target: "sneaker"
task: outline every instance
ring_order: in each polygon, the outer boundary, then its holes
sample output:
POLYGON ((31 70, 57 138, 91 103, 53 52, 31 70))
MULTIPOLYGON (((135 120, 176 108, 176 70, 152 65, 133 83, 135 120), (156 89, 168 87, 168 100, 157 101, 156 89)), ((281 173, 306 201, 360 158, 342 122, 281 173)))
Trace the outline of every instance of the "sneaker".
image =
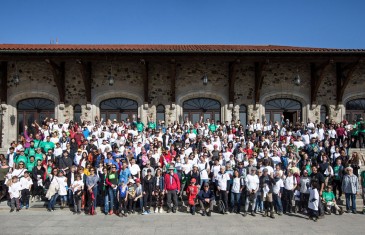
POLYGON ((256 214, 252 212, 251 213, 251 214, 254 218, 256 215, 256 214))
POLYGON ((351 212, 354 214, 357 214, 357 211, 355 210, 351 212))
POLYGON ((317 222, 318 218, 316 217, 314 217, 313 220, 315 222, 317 222))
POLYGON ((167 213, 171 213, 171 209, 169 209, 168 208, 167 213))
POLYGON ((9 211, 10 213, 14 212, 14 209, 12 209, 9 211))
POLYGON ((244 216, 242 217, 246 217, 247 215, 247 213, 245 211, 242 215, 244 216))
POLYGON ((145 211, 141 214, 144 215, 148 215, 148 213, 149 212, 145 211))
POLYGON ((154 213, 158 213, 159 212, 157 207, 156 209, 155 207, 154 213))
POLYGON ((344 212, 342 207, 340 207, 339 215, 340 214, 341 216, 344 212))
POLYGON ((172 212, 175 213, 176 213, 176 209, 173 209, 172 212))
POLYGON ((208 211, 207 213, 207 217, 208 215, 210 218, 211 214, 211 211, 208 211))
POLYGON ((203 211, 202 216, 206 216, 206 211, 203 211))
POLYGON ((151 214, 151 211, 149 210, 146 211, 148 212, 146 213, 151 214))
POLYGON ((110 210, 108 214, 109 215, 113 215, 114 214, 113 211, 114 210, 110 210))

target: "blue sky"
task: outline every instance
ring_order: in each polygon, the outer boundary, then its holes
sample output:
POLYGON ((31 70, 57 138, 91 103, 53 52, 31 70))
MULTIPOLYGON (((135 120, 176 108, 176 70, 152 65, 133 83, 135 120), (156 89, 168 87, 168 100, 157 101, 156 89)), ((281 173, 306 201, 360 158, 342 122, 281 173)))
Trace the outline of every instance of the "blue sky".
POLYGON ((365 1, 357 0, 205 0, 97 0, 1 0, 1 9, 0 20, 2 27, 0 34, 0 43, 50 43, 50 40, 58 38, 61 44, 242 44, 303 46, 335 48, 365 48, 365 1))

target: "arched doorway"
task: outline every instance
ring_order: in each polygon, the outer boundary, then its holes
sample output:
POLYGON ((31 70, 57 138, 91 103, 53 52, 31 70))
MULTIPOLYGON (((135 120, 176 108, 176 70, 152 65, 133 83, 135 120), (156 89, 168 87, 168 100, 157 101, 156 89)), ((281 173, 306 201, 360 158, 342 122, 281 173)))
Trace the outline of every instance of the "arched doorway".
POLYGON ((356 121, 361 117, 365 115, 365 99, 354 99, 356 100, 352 100, 346 103, 346 120, 347 120, 351 123, 354 121, 356 121))
POLYGON ((18 134, 22 133, 25 125, 31 127, 31 124, 36 120, 38 124, 41 124, 43 120, 47 117, 50 118, 54 118, 55 112, 55 103, 51 100, 43 98, 29 98, 31 99, 26 99, 19 101, 17 105, 18 125, 18 134))
POLYGON ((221 105, 219 101, 213 99, 207 98, 193 98, 195 99, 190 99, 183 102, 183 112, 184 120, 185 120, 187 116, 191 122, 195 123, 199 121, 201 116, 203 116, 204 120, 205 121, 208 117, 211 121, 212 119, 216 121, 217 121, 221 119, 221 105))
POLYGON ((295 123, 301 120, 302 116, 302 106, 300 102, 295 100, 282 98, 280 99, 276 99, 270 100, 265 103, 265 116, 266 120, 270 120, 274 122, 277 121, 280 123, 281 119, 281 115, 284 115, 284 120, 289 119, 290 123, 295 123))
POLYGON ((81 123, 81 119, 82 111, 81 105, 77 104, 74 107, 74 115, 73 119, 75 123, 76 122, 81 123))
POLYGON ((130 99, 124 98, 111 98, 113 99, 108 99, 101 102, 100 105, 100 109, 101 117, 104 121, 109 119, 113 121, 115 119, 118 121, 125 120, 128 118, 132 119, 132 115, 138 116, 138 103, 135 101, 130 99))
POLYGON ((163 121, 165 121, 165 106, 161 104, 157 106, 156 109, 156 122, 163 121))

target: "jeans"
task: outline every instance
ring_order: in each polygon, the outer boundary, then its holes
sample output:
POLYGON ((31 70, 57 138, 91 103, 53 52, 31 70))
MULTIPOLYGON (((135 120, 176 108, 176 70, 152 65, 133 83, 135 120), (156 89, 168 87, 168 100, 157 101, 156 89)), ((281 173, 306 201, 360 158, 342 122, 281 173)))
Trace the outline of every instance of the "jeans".
POLYGON ((356 212, 356 194, 349 193, 345 193, 346 201, 346 208, 349 212, 350 208, 350 199, 352 203, 351 205, 352 205, 351 211, 352 209, 352 212, 356 212))
POLYGON ((293 205, 292 202, 294 195, 294 194, 293 190, 288 190, 284 189, 283 194, 284 200, 283 207, 284 213, 288 212, 291 213, 293 205))
POLYGON ((241 193, 237 193, 231 192, 230 197, 231 201, 230 199, 230 203, 231 209, 234 209, 235 205, 236 202, 237 204, 237 210, 238 214, 240 212, 241 204, 241 193))
POLYGON ((68 198, 68 196, 66 195, 59 195, 61 202, 67 202, 68 198))
POLYGON ((247 214, 250 204, 251 206, 251 211, 253 212, 255 208, 257 196, 257 193, 252 194, 249 192, 247 192, 246 199, 245 207, 245 211, 247 214))
POLYGON ((167 191, 167 203, 168 209, 171 209, 171 198, 173 201, 173 209, 176 210, 176 208, 178 205, 177 198, 177 194, 176 190, 171 190, 167 191))
POLYGON ((29 205, 30 191, 29 189, 24 189, 22 190, 21 191, 21 196, 22 196, 21 198, 22 206, 26 206, 28 209, 29 205))
POLYGON ((53 195, 49 201, 48 205, 48 209, 54 209, 54 207, 56 203, 57 197, 58 199, 58 194, 57 193, 53 195))
POLYGON ((105 192, 104 203, 104 212, 107 213, 112 210, 114 210, 116 211, 118 207, 116 197, 116 193, 117 193, 116 189, 114 189, 110 187, 108 187, 106 194, 105 192), (110 204, 109 202, 110 200, 110 204))
POLYGON ((77 196, 78 195, 73 195, 74 203, 73 201, 74 207, 74 212, 81 212, 81 197, 77 196))
POLYGON ((11 198, 11 209, 14 210, 16 208, 18 211, 20 208, 20 202, 19 198, 11 198))
POLYGON ((73 206, 74 201, 73 198, 73 193, 71 189, 69 187, 68 191, 67 200, 69 204, 69 206, 73 206))
POLYGON ((262 212, 264 209, 264 207, 262 199, 260 195, 257 195, 256 200, 255 207, 254 211, 256 212, 258 211, 262 212))
POLYGON ((283 208, 281 199, 279 195, 278 194, 274 194, 273 192, 273 197, 274 205, 276 209, 277 213, 281 213, 283 212, 283 208))

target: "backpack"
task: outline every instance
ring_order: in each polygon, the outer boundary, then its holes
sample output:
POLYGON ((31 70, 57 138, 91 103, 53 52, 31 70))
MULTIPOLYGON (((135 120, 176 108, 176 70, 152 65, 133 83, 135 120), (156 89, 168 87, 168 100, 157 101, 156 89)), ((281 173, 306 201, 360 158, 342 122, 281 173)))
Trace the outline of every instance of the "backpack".
POLYGON ((220 213, 224 213, 226 208, 225 207, 223 200, 219 200, 218 203, 218 209, 220 213))

